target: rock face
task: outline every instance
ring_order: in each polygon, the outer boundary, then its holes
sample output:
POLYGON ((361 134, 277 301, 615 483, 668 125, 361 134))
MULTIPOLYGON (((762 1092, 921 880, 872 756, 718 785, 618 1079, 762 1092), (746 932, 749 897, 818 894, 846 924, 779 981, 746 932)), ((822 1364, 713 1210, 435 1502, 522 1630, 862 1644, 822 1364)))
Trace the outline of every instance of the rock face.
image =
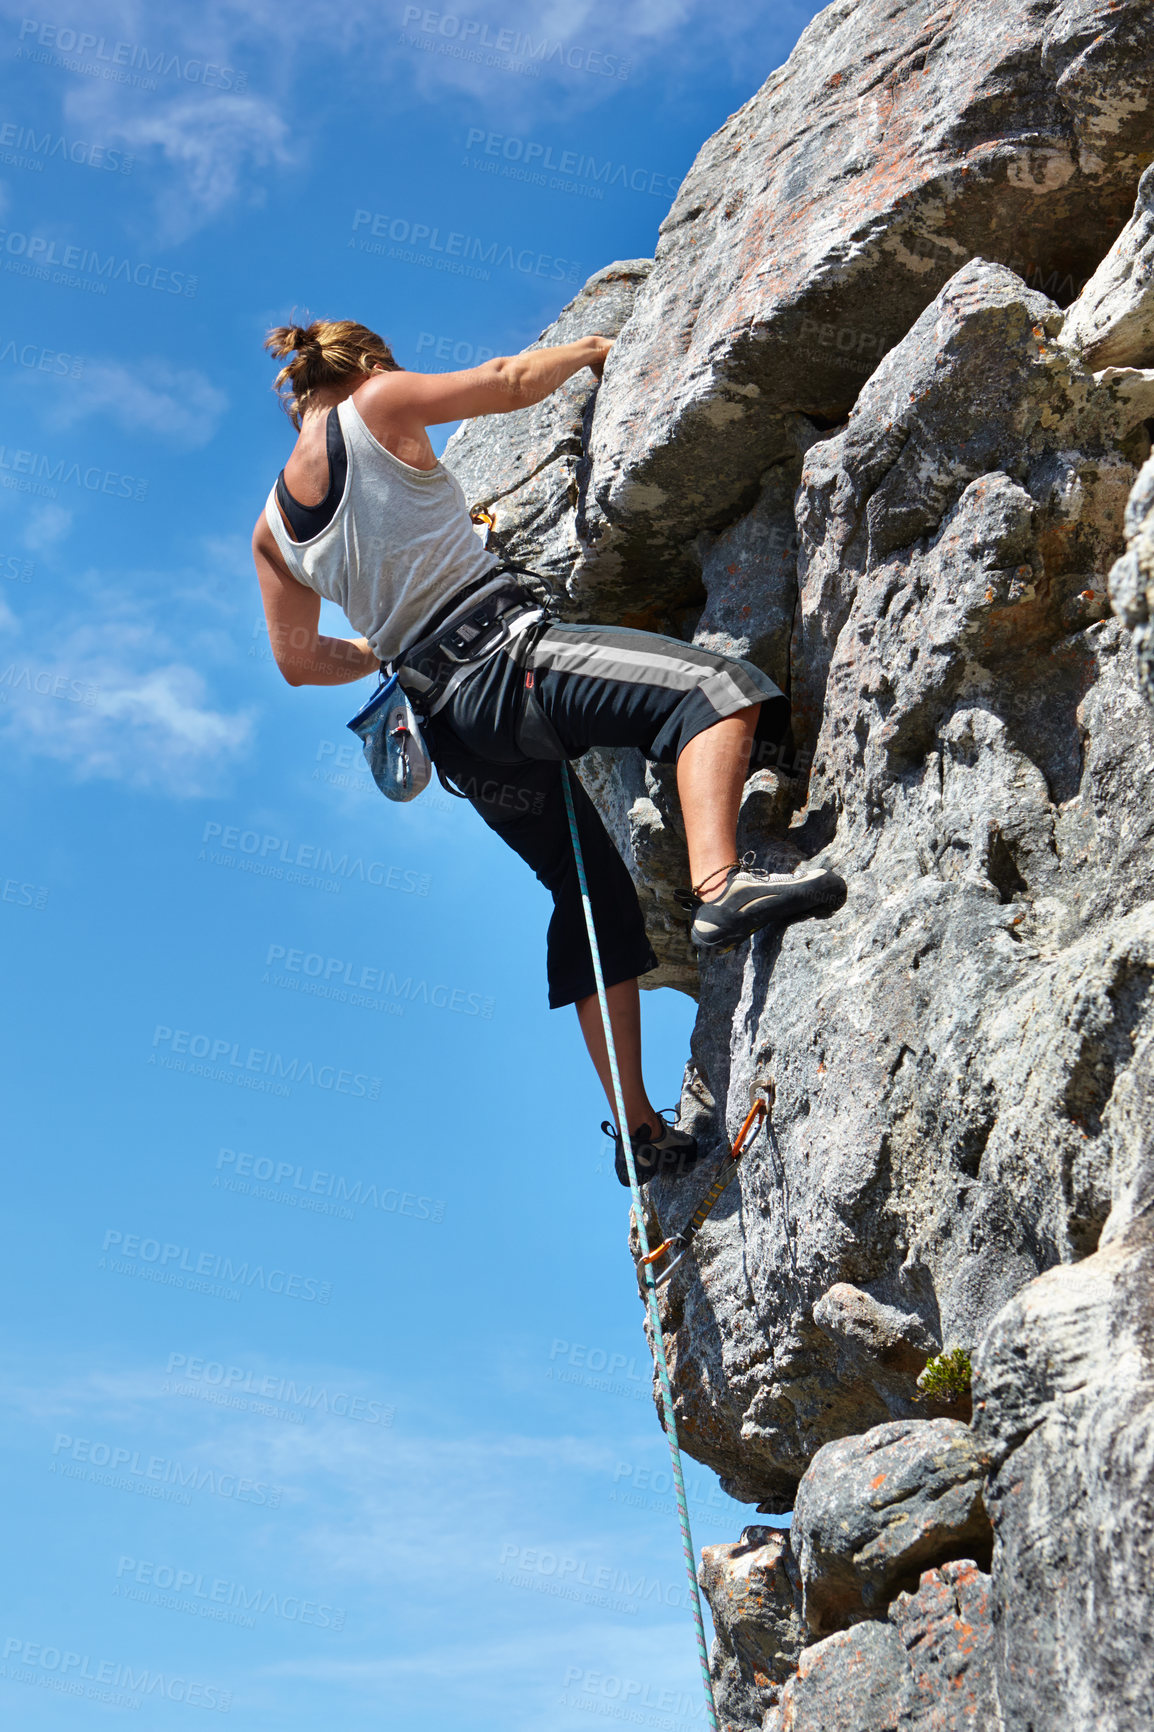
POLYGON ((764 1732, 983 1732, 998 1725, 991 1664, 990 1579, 969 1562, 955 1562, 924 1574, 916 1592, 899 1595, 884 1621, 862 1623, 802 1651, 797 1672, 763 1719, 764 1732))
POLYGON ((1128 551, 1113 567, 1109 581, 1110 595, 1116 612, 1132 632, 1138 663, 1139 677, 1149 701, 1154 705, 1154 459, 1144 467, 1128 503, 1125 526, 1128 551))
MULTIPOLYGON (((1114 1086, 1152 1012, 1154 824, 1145 792, 1154 763, 1154 735, 1127 632, 1109 614, 1105 578, 1121 546, 1125 504, 1149 445, 1143 414, 1154 412, 1147 376, 1099 380, 1056 342, 1063 315, 1002 267, 973 263, 947 285, 865 386, 843 430, 808 450, 797 500, 799 589, 791 659, 796 732, 813 746, 807 805, 785 836, 803 852, 831 858, 851 886, 845 910, 704 965, 687 1106, 706 1137, 740 1122, 758 1076, 776 1081, 775 1133, 744 1161, 741 1180, 697 1238, 695 1264, 670 1282, 668 1308, 685 1436, 738 1495, 780 1508, 823 1442, 889 1418, 915 1417, 915 1379, 929 1352, 975 1344, 1005 1301, 1050 1264, 1092 1253, 1135 1146, 1110 1109, 1114 1086)), ((662 1226, 674 1225, 685 1205, 675 1183, 648 1187, 662 1226)))
POLYGON ((722 1723, 734 1726, 756 1725, 778 1694, 776 1688, 794 1673, 804 1639, 797 1570, 787 1535, 779 1530, 756 1526, 746 1528, 737 1544, 703 1547, 699 1581, 709 1604, 717 1634, 711 1661, 715 1700, 722 1723))
MULTIPOLYGON (((791 693, 795 746, 747 783, 738 840, 774 868, 823 857, 848 879, 847 905, 696 968, 674 892, 687 875, 672 773, 625 751, 589 753, 580 767, 638 883, 661 969, 647 979, 700 997, 681 1115, 719 1158, 758 1089, 774 1084, 773 1116, 661 1299, 681 1440, 737 1497, 772 1512, 797 1503, 796 1554, 755 1530, 705 1563, 719 1628, 714 1673, 730 1727, 821 1732, 990 1727, 998 1732, 1147 1732, 1154 1689, 1154 1336, 1154 467, 1153 178, 1154 7, 1141 0, 836 0, 804 33, 788 63, 703 148, 662 228, 656 257, 599 271, 540 340, 620 330, 600 387, 585 373, 530 413, 463 426, 445 452, 473 501, 495 501, 502 546, 565 584, 573 615, 635 623, 753 657, 791 693), (917 1400, 928 1357, 955 1346, 975 1353, 974 1428, 917 1400), (813 1643, 783 1676, 803 1585, 813 1643)), ((681 1225, 712 1177, 647 1186, 650 1241, 681 1225)))
POLYGON ((915 1585, 926 1563, 954 1557, 989 1559, 993 1536, 982 1498, 986 1461, 968 1425, 940 1418, 930 1422, 897 1422, 827 1444, 817 1453, 797 1492, 791 1536, 803 1590, 803 1614, 810 1631, 820 1636, 868 1618, 893 1599, 900 1588, 915 1585))
POLYGON ((984 1463, 968 1427, 944 1420, 876 1428, 873 1432, 820 1450, 802 1484, 790 1534, 770 1528, 747 1528, 738 1544, 706 1547, 699 1575, 717 1630, 710 1669, 722 1732, 765 1726, 766 1732, 898 1732, 898 1727, 940 1732, 986 1727, 994 1685, 990 1579, 965 1552, 972 1544, 989 1560, 989 1522, 980 1503, 984 1463), (803 1648, 807 1613, 810 1631, 831 1632, 824 1639, 803 1648))
MULTIPOLYGON (((1148 1725, 1154 1694, 1154 1593, 1150 1579, 1154 1519, 1154 1220, 1149 1212, 1152 1162, 1144 1174, 1145 1208, 1133 1221, 1119 1208, 1104 1246, 1080 1264, 1056 1266, 1027 1287, 1002 1312, 982 1345, 975 1430, 994 1463, 987 1494, 997 1533, 993 1616, 998 1697, 1008 1726, 1127 1728, 1148 1725)), ((1146 1137, 1154 1124, 1154 1053, 1148 1039, 1131 1085, 1146 1137)))
POLYGON ((1148 169, 1141 180, 1134 214, 1070 310, 1060 337, 1064 345, 1081 354, 1087 363, 1096 369, 1110 366, 1147 367, 1154 364, 1154 171, 1148 169))
POLYGON ((588 545, 577 581, 603 614, 632 608, 640 579, 659 606, 675 608, 696 593, 693 536, 731 523, 753 504, 762 472, 794 455, 800 418, 841 418, 880 359, 963 263, 976 256, 1001 261, 1068 300, 1101 259, 1130 211, 1139 174, 1149 160, 1154 23, 1145 0, 835 0, 805 30, 788 62, 704 145, 663 222, 654 267, 606 369, 579 532, 588 545))

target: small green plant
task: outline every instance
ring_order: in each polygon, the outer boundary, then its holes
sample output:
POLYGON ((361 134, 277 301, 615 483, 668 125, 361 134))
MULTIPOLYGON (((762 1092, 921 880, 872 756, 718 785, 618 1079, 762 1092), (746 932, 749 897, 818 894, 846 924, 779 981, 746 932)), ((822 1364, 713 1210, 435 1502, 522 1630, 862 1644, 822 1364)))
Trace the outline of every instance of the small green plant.
POLYGON ((917 1379, 917 1385, 923 1401, 955 1405, 969 1397, 971 1391, 972 1365, 969 1353, 961 1348, 954 1348, 930 1359, 917 1379))

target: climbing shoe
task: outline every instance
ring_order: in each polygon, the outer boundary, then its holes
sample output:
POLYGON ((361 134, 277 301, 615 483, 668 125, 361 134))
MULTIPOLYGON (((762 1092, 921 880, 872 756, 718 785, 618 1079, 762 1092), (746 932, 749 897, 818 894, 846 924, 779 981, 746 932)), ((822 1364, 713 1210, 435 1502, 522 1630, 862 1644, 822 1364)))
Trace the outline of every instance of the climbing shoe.
POLYGON ((693 943, 700 952, 715 953, 731 950, 756 931, 770 925, 782 926, 805 916, 830 911, 843 905, 846 895, 845 882, 837 873, 805 861, 791 874, 772 873, 753 866, 754 854, 748 853, 726 870, 725 886, 720 895, 707 902, 698 900, 691 933, 693 943))
MULTIPOLYGON (((659 1174, 664 1177, 679 1176, 690 1169, 702 1156, 695 1137, 679 1130, 658 1114, 657 1127, 643 1123, 630 1137, 637 1181, 640 1185, 659 1174)), ((612 1121, 604 1120, 601 1129, 615 1143, 615 1172, 621 1184, 627 1188, 630 1183, 622 1139, 612 1121)))

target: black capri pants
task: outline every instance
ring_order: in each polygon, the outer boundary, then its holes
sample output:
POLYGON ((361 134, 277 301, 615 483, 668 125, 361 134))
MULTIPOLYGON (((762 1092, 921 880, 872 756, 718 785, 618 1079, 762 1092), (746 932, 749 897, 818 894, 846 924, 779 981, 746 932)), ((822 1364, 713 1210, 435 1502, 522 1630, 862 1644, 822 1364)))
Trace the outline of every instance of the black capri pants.
MULTIPOLYGON (((778 762, 789 744, 789 703, 774 682, 748 661, 699 648, 672 637, 621 627, 547 624, 532 628, 490 657, 460 685, 444 707, 422 724, 427 747, 438 770, 470 801, 485 822, 523 858, 554 898, 546 945, 549 1006, 556 1009, 597 991, 562 787, 561 763, 597 746, 635 746, 654 762, 673 762, 695 734, 754 703, 762 703, 752 764, 778 762)), ((646 933, 634 884, 596 809, 574 774, 570 781, 606 987, 648 972, 659 965, 646 933)))

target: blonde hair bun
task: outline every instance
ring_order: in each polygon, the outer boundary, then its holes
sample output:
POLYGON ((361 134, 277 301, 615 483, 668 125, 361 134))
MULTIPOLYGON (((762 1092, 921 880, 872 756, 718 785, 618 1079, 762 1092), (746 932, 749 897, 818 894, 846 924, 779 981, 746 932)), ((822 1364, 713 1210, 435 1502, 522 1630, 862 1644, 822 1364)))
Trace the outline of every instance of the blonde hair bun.
POLYGON ((371 373, 374 369, 401 370, 386 342, 368 327, 352 321, 314 320, 304 327, 294 324, 275 327, 266 334, 265 346, 277 360, 293 354, 294 358, 278 372, 273 388, 297 430, 312 393, 329 386, 346 383, 350 378, 371 373))

